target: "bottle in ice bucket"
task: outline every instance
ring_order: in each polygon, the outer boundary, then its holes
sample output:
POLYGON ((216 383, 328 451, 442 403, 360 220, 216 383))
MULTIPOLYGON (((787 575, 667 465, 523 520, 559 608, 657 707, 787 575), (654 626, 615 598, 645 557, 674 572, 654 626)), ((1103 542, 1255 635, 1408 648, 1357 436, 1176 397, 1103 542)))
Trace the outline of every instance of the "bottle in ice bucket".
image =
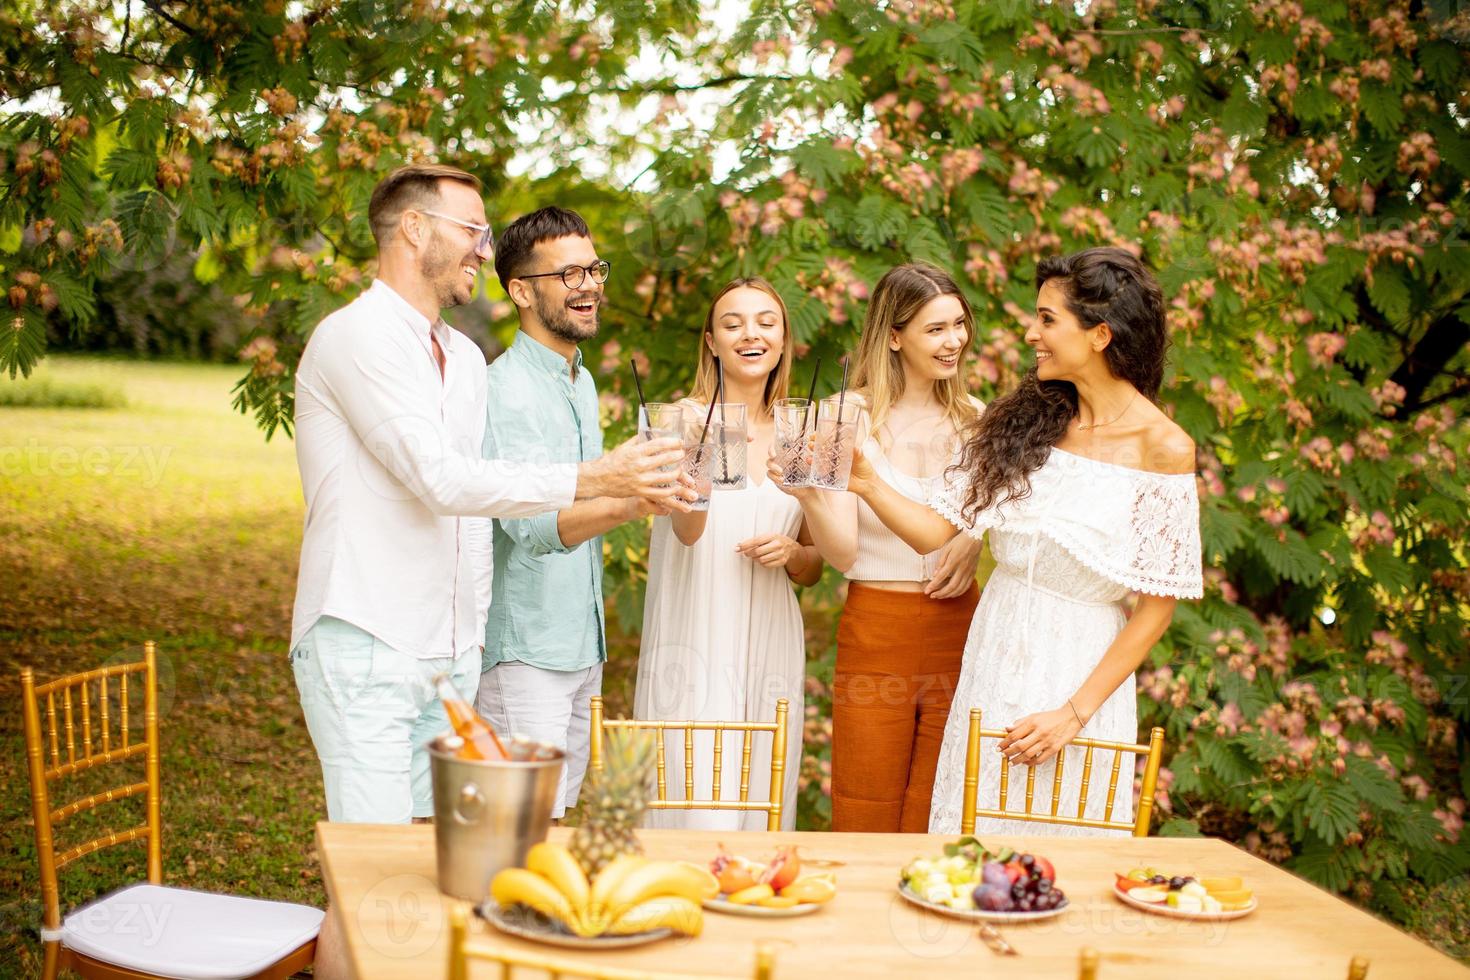
POLYGON ((451 726, 456 734, 463 739, 463 745, 457 753, 460 758, 471 760, 501 761, 508 759, 508 754, 492 727, 474 711, 473 707, 460 694, 444 673, 435 677, 435 685, 451 726))

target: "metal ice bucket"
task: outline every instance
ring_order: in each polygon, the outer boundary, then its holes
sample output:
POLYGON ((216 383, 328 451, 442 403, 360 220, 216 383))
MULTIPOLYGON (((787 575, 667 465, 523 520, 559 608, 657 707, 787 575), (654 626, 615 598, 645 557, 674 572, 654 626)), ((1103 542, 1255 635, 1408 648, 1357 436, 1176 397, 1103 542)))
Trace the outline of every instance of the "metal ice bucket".
POLYGON ((431 762, 439 890, 449 895, 478 903, 489 895, 489 882, 501 869, 522 866, 530 848, 546 838, 565 753, 553 746, 517 739, 508 746, 510 761, 464 760, 455 754, 464 743, 457 735, 447 734, 434 739, 428 746, 431 762))

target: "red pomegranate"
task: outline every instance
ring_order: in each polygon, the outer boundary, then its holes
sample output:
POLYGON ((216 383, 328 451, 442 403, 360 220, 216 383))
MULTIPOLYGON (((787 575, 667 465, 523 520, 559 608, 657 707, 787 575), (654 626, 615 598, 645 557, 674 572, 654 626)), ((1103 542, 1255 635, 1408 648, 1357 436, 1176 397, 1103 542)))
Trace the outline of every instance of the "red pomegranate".
POLYGON ((800 860, 795 846, 786 846, 779 849, 760 877, 760 882, 768 884, 777 892, 796 880, 800 872, 800 860))
POLYGON ((722 843, 719 847, 719 855, 710 863, 710 870, 717 878, 721 892, 725 894, 730 894, 758 884, 759 866, 741 857, 729 854, 722 843))

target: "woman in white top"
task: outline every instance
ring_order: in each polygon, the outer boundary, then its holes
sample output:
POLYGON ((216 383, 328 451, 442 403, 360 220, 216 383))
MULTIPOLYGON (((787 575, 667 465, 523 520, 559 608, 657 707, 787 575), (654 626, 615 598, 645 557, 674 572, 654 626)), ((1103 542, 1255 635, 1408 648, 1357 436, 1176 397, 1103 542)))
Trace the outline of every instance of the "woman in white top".
MULTIPOLYGON (((987 583, 967 641, 964 666, 941 750, 930 823, 931 832, 956 833, 960 823, 969 710, 979 706, 986 728, 1005 728, 1007 735, 981 752, 979 805, 997 808, 1000 765, 1008 765, 1011 787, 1025 786, 1026 767, 1036 767, 1035 799, 1050 800, 1059 789, 1061 816, 1076 819, 1084 766, 1082 749, 1066 748, 1058 785, 1057 755, 1076 736, 1133 742, 1137 737, 1134 673, 1170 623, 1177 599, 1201 596, 1202 576, 1194 443, 1154 402, 1161 382, 1167 342, 1162 291, 1146 266, 1123 248, 1096 248, 1038 264, 1038 319, 1025 335, 1038 360, 1017 390, 991 403, 968 439, 953 478, 927 508, 890 488, 866 460, 855 459, 850 485, 900 537, 920 549, 937 547, 962 531, 977 537, 987 530, 998 567, 987 583), (1123 602, 1137 593, 1130 613, 1123 602)), ((1100 781, 1114 761, 1105 753, 1093 762, 1093 778, 1081 820, 1102 820, 1107 794, 1100 781)), ((1131 820, 1132 755, 1128 753, 1111 819, 1131 820)), ((977 821, 978 833, 1033 833, 1036 825, 1001 819, 977 821)), ((1081 835, 1111 833, 1079 823, 1046 832, 1081 835)), ((1006 807, 1022 811, 1026 794, 1012 790, 1006 807)))
MULTIPOLYGON (((730 283, 714 299, 703 331, 693 392, 686 404, 702 415, 715 395, 717 358, 722 366, 725 403, 744 404, 749 432, 747 486, 739 490, 715 489, 708 511, 654 518, 634 714, 649 720, 773 721, 779 697, 789 701, 782 829, 794 829, 802 743, 805 662, 803 623, 793 584, 811 585, 821 576, 821 561, 804 528, 800 507, 764 477, 774 428, 771 406, 786 395, 790 370, 790 330, 785 306, 775 288, 761 278, 745 278, 730 283)), ((766 814, 752 811, 649 810, 644 826, 726 830, 766 830, 766 814)), ((741 780, 741 733, 724 734, 720 800, 737 800, 741 780)), ((766 799, 770 789, 770 735, 760 734, 753 741, 749 779, 750 800, 766 799)), ((710 799, 714 733, 698 732, 694 748, 694 799, 710 799)), ((681 733, 666 740, 668 798, 684 800, 684 738, 681 733)))
MULTIPOLYGON (((931 554, 921 555, 886 528, 855 495, 804 488, 788 490, 801 504, 820 554, 850 580, 839 626, 833 700, 831 827, 840 832, 926 832, 935 770, 952 696, 959 678, 965 639, 979 595, 974 576, 981 542, 961 535, 931 554)), ((928 501, 933 484, 954 461, 962 430, 977 417, 979 405, 965 393, 962 360, 974 334, 973 315, 958 285, 942 270, 922 263, 893 267, 876 285, 866 316, 854 366, 853 392, 865 406, 863 446, 867 459, 889 484, 916 501, 928 501)))

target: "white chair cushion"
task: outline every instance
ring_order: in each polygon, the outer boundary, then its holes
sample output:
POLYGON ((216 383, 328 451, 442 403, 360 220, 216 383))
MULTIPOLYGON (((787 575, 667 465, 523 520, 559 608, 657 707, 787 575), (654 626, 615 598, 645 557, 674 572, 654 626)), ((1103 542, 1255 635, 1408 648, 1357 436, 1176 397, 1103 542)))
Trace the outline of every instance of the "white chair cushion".
POLYGON ((114 892, 71 913, 63 921, 62 942, 67 948, 106 963, 179 980, 232 980, 257 974, 316 936, 325 913, 308 906, 139 883, 114 892))

